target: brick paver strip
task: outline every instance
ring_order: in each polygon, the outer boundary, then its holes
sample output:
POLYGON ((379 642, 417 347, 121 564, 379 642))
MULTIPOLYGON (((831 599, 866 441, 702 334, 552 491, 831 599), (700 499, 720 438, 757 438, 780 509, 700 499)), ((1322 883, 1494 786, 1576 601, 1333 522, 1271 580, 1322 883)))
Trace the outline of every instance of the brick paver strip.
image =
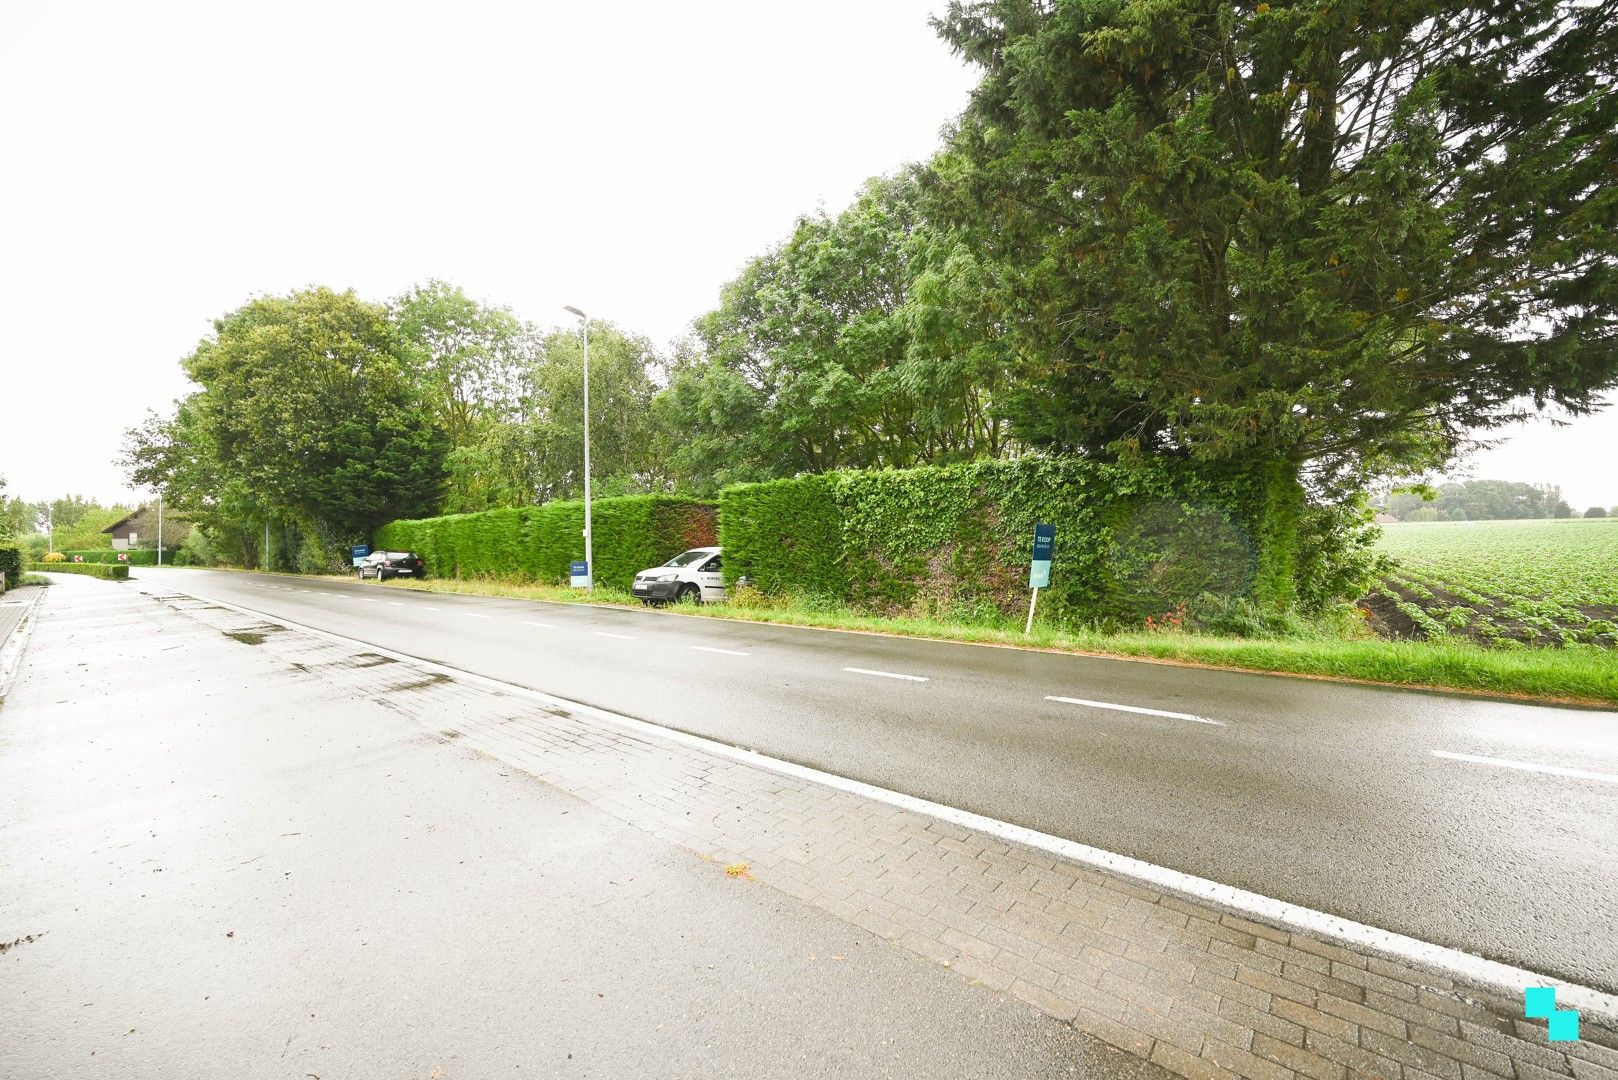
MULTIPOLYGON (((584 710, 550 705, 402 658, 378 663, 376 652, 330 636, 295 630, 267 634, 262 646, 287 662, 416 719, 438 738, 457 738, 650 832, 722 864, 747 863, 751 877, 956 971, 992 990, 1009 994, 1118 1047, 1183 1076, 1411 1080, 1572 1076, 1579 1080, 1618 1080, 1618 1029, 1583 1016, 1580 1043, 1547 1043, 1544 1021, 1523 1021, 1520 997, 1265 924, 913 811, 613 724, 584 710)), ((226 632, 265 627, 265 620, 188 597, 161 601, 226 632)))

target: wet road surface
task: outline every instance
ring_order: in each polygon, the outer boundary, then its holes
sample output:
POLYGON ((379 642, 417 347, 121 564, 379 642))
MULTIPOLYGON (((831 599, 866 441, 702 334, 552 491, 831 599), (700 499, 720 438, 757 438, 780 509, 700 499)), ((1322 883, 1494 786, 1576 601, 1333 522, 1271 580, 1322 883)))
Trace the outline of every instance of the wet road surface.
POLYGON ((0 981, 0 1075, 10 1080, 123 1077, 242 1078, 716 1077, 1137 1077, 1162 1075, 1054 1020, 640 831, 368 700, 351 697, 116 584, 68 577, 52 588, 13 689, 0 708, 0 981))
POLYGON ((678 614, 427 593, 379 585, 197 570, 139 568, 134 588, 183 590, 997 818, 1277 898, 1612 992, 1618 989, 1618 712, 1525 705, 1320 681, 683 617, 678 614))

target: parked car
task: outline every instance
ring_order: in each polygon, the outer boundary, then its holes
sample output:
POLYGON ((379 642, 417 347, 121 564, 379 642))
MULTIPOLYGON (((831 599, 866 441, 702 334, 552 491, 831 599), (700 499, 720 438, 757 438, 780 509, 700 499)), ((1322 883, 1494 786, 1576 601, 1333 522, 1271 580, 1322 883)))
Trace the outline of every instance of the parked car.
POLYGON ((357 576, 362 580, 369 577, 382 582, 390 577, 406 576, 421 579, 426 577, 426 567, 424 561, 415 552, 385 551, 376 551, 364 558, 356 569, 357 576))
POLYGON ((722 550, 718 546, 689 549, 660 566, 646 569, 635 575, 632 593, 644 602, 653 604, 673 601, 720 602, 726 599, 726 591, 722 576, 722 550))

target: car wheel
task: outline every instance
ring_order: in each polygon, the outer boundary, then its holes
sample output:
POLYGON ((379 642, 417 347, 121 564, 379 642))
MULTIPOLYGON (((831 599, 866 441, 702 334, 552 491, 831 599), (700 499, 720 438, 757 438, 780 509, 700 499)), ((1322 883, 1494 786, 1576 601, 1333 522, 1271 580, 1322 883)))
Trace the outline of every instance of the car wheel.
POLYGON ((691 583, 687 583, 681 586, 676 598, 677 602, 685 602, 700 603, 700 588, 696 585, 691 583))

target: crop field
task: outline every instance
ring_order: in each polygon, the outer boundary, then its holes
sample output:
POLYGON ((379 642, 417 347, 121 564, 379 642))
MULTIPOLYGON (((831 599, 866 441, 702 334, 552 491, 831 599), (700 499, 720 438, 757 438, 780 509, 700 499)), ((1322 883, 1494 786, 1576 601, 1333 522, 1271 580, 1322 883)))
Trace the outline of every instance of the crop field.
POLYGON ((1372 627, 1383 637, 1468 642, 1504 648, 1576 646, 1618 648, 1618 519, 1545 520, 1405 523, 1386 525, 1378 549, 1395 563, 1362 605, 1370 612, 1372 627))

